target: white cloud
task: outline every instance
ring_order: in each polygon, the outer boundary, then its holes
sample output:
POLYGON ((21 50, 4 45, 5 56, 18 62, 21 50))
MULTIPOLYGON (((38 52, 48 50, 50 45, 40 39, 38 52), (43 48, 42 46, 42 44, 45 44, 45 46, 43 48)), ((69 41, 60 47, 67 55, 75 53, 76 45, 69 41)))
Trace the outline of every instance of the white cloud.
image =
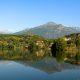
POLYGON ((6 34, 13 33, 12 29, 0 29, 0 33, 2 34, 6 34))

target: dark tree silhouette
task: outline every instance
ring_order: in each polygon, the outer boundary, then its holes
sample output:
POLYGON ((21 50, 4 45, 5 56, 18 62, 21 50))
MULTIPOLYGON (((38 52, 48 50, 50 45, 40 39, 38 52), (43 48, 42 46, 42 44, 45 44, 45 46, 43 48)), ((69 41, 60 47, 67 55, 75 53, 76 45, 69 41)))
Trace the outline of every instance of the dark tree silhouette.
POLYGON ((51 46, 51 50, 52 56, 56 57, 56 43, 55 43, 51 46))

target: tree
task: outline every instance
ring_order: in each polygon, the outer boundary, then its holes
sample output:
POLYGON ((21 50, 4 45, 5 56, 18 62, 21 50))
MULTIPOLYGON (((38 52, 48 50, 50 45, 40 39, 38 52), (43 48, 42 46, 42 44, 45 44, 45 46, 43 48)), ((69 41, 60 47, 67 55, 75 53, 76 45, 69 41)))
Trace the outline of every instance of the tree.
POLYGON ((38 47, 37 46, 35 43, 36 42, 30 41, 29 40, 29 45, 28 49, 32 52, 37 50, 38 47))
POLYGON ((58 52, 62 52, 66 50, 65 49, 67 45, 66 41, 62 38, 58 39, 54 42, 54 43, 51 48, 52 55, 56 57, 58 52))

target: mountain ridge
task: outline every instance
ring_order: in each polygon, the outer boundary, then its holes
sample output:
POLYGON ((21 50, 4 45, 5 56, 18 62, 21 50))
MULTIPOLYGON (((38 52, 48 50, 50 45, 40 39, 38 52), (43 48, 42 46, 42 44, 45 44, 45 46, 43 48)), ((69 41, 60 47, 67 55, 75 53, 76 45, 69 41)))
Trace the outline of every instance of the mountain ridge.
POLYGON ((19 35, 22 34, 32 34, 42 36, 42 37, 52 39, 53 38, 57 38, 67 35, 74 33, 79 33, 80 31, 80 29, 77 28, 77 29, 73 27, 67 27, 61 24, 57 24, 54 22, 48 22, 44 24, 30 29, 26 29, 16 33, 14 33, 19 35))

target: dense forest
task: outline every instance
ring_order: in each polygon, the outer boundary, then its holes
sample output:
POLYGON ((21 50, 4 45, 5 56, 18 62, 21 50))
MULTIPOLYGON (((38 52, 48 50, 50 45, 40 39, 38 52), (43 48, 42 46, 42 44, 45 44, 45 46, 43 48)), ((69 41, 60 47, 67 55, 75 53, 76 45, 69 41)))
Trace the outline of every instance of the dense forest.
POLYGON ((0 38, 0 59, 24 59, 28 60, 26 59, 30 60, 42 58, 46 56, 50 57, 54 56, 52 57, 56 57, 57 60, 62 61, 66 60, 70 61, 75 59, 78 60, 79 60, 80 56, 80 34, 78 33, 76 34, 72 34, 67 36, 61 37, 63 38, 53 39, 46 39, 40 36, 29 34, 31 35, 2 35, 1 33, 0 38))
POLYGON ((49 49, 50 50, 51 43, 52 43, 55 41, 51 39, 52 40, 45 39, 42 37, 35 35, 29 34, 31 35, 0 35, 0 52, 1 50, 0 55, 0 59, 28 59, 32 58, 30 59, 34 58, 34 60, 36 56, 40 56, 41 57, 47 55, 51 55, 49 54, 48 53, 49 49))

